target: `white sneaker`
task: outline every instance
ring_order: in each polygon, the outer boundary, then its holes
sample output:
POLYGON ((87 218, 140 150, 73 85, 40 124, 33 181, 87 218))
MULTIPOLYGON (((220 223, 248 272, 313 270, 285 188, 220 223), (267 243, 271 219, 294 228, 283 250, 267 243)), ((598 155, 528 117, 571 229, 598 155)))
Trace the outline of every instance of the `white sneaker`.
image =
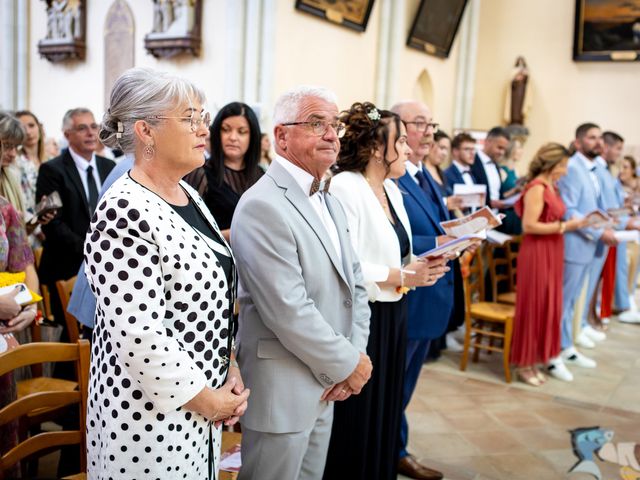
POLYGON ((583 348, 591 349, 595 348, 595 344, 593 340, 585 333, 585 329, 583 329, 577 337, 575 343, 579 346, 583 348))
POLYGON ((454 332, 451 332, 446 335, 446 347, 448 351, 455 352, 462 352, 463 350, 463 346, 454 338, 453 333, 454 332))
POLYGON ((557 379, 567 382, 573 381, 573 375, 566 366, 563 362, 561 356, 551 360, 547 366, 547 370, 550 375, 557 379))
POLYGON ((587 325, 582 329, 582 333, 584 333, 594 342, 601 342, 605 340, 607 335, 603 332, 595 329, 589 325, 587 325))
POLYGON ((635 299, 633 294, 630 294, 629 297, 630 311, 633 312, 637 312, 638 310, 637 303, 636 305, 635 299))
POLYGON ((618 319, 620 322, 627 323, 640 323, 640 315, 638 312, 634 312, 630 310, 628 310, 618 315, 618 319))
POLYGON ((561 355, 563 360, 568 364, 578 366, 584 368, 594 368, 597 366, 597 362, 594 360, 585 356, 579 352, 573 346, 564 350, 561 355))

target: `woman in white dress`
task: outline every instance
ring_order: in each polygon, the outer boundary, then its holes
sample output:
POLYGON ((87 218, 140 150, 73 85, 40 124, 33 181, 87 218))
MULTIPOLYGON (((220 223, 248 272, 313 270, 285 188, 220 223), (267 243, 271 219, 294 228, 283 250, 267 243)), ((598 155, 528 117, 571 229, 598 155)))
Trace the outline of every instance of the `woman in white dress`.
POLYGON ((124 73, 115 83, 100 135, 102 142, 135 157, 133 169, 116 181, 100 200, 88 233, 85 247, 86 273, 98 303, 93 338, 87 420, 88 475, 90 479, 176 478, 201 479, 216 478, 220 448, 220 423, 234 424, 244 412, 249 391, 244 388, 233 352, 235 268, 232 255, 214 220, 195 191, 179 179, 203 163, 205 139, 210 120, 201 107, 205 99, 201 91, 186 80, 147 69, 133 69, 124 73))

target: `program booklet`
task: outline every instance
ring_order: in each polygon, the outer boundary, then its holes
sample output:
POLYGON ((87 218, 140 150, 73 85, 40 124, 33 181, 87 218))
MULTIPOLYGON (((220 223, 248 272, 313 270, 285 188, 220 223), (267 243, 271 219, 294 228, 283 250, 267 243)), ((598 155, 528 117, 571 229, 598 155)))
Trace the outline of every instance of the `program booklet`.
POLYGON ((458 184, 454 184, 453 189, 453 195, 461 197, 462 201, 461 208, 479 208, 485 206, 486 202, 487 188, 485 184, 476 185, 458 184))
POLYGON ((464 217, 452 220, 441 222, 440 225, 448 236, 459 238, 468 235, 478 234, 483 231, 494 229, 502 224, 501 216, 494 213, 489 207, 486 206, 471 214, 464 217))
POLYGON ((469 234, 452 240, 423 253, 419 254, 418 257, 423 258, 436 258, 444 256, 448 254, 457 254, 461 253, 473 244, 477 244, 478 240, 482 240, 487 237, 481 233, 479 234, 469 234))
POLYGON ((587 227, 595 228, 599 229, 611 227, 615 223, 612 217, 605 212, 599 209, 589 212, 585 217, 588 221, 587 227))

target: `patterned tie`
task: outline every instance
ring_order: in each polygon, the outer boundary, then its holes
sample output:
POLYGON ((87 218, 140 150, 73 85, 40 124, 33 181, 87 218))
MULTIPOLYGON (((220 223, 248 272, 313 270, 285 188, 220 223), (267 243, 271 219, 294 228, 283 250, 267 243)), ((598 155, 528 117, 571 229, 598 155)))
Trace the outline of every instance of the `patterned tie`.
POLYGON ((327 193, 329 190, 330 185, 331 181, 331 177, 323 181, 314 178, 309 192, 309 196, 311 196, 320 191, 327 193))
POLYGON ((93 168, 90 164, 86 171, 87 177, 87 181, 89 194, 88 201, 91 215, 94 212, 97 205, 98 197, 98 191, 94 176, 93 175, 93 168))

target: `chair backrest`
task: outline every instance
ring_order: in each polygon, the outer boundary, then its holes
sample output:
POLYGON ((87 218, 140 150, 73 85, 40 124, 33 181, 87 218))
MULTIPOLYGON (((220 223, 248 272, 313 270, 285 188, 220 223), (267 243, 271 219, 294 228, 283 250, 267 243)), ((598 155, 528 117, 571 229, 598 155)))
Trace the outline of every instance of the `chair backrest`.
POLYGON ((67 309, 71 294, 75 284, 77 276, 75 276, 67 280, 60 280, 56 281, 56 285, 62 308, 64 312, 66 324, 69 336, 70 342, 73 343, 77 342, 79 338, 79 328, 77 319, 67 311, 67 309))
POLYGON ((510 279, 510 291, 516 291, 517 257, 519 252, 522 239, 522 236, 514 236, 509 242, 509 247, 507 250, 508 267, 510 279))
MULTIPOLYGON (((51 307, 50 294, 47 286, 41 283, 40 289, 43 300, 42 301, 42 307, 43 315, 46 320, 52 321, 54 320, 51 307)), ((33 248, 34 260, 36 270, 39 270, 39 266, 40 264, 43 251, 43 247, 39 247, 34 249, 33 248)))
POLYGON ((465 304, 468 309, 474 301, 484 301, 485 297, 484 286, 484 277, 482 255, 483 246, 480 246, 469 258, 468 263, 466 268, 467 272, 463 277, 463 282, 465 297, 465 304))
POLYGON ((494 302, 498 295, 500 285, 503 284, 511 285, 511 274, 510 274, 508 253, 510 249, 509 240, 502 245, 487 243, 485 247, 487 258, 489 275, 491 283, 492 295, 494 302))
POLYGON ((87 401, 90 354, 90 346, 88 340, 80 340, 75 344, 42 342, 24 344, 0 354, 0 375, 4 375, 20 367, 48 361, 72 361, 76 363, 79 391, 42 391, 24 396, 12 402, 0 409, 0 426, 20 419, 34 410, 42 408, 56 408, 78 404, 80 423, 78 430, 70 430, 40 433, 28 438, 6 452, 0 452, 0 478, 4 478, 4 473, 20 461, 39 452, 45 452, 59 446, 79 444, 81 448, 81 469, 86 472, 86 462, 85 445, 86 441, 85 422, 87 401))

